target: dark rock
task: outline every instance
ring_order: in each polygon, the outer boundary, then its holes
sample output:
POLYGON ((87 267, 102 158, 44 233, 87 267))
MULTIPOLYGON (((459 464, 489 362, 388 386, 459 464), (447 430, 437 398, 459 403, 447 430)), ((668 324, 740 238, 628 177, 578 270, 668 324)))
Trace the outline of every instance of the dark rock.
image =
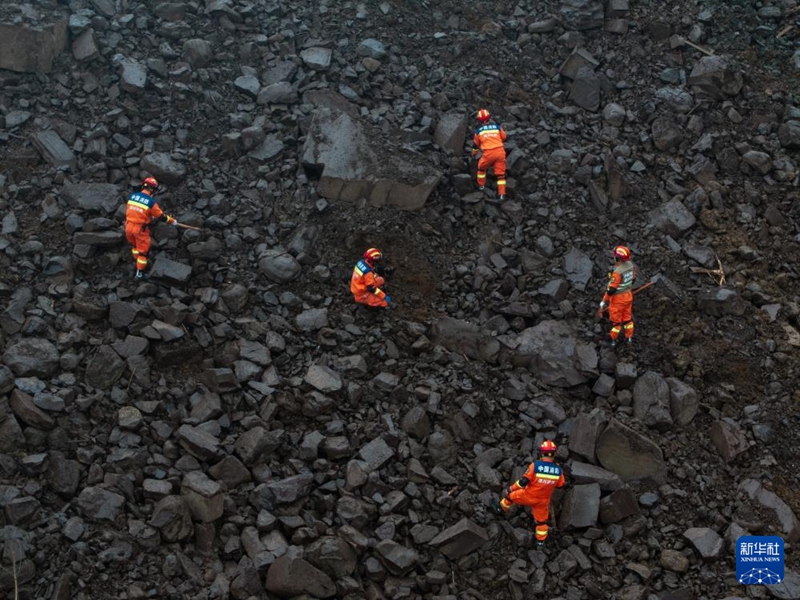
POLYGON ((505 336, 504 340, 513 354, 512 362, 517 366, 527 366, 546 383, 558 387, 572 387, 586 382, 597 375, 598 357, 594 347, 578 340, 569 325, 562 321, 544 320, 534 327, 526 329, 512 339, 505 336))
POLYGON ((790 507, 779 497, 774 493, 763 488, 760 482, 754 479, 744 479, 738 488, 746 492, 750 499, 756 501, 763 507, 774 511, 786 537, 786 541, 794 543, 800 540, 800 522, 790 507))
POLYGON ((559 529, 591 527, 595 525, 599 514, 601 491, 598 483, 575 485, 568 490, 563 501, 559 521, 559 529))
POLYGON ((599 110, 601 98, 601 80, 592 67, 581 67, 576 74, 569 95, 570 100, 579 107, 592 112, 596 112, 599 110))
POLYGON ((316 111, 302 151, 302 163, 305 169, 319 179, 317 187, 319 195, 334 200, 354 201, 366 197, 373 206, 391 205, 404 210, 416 210, 422 208, 439 181, 440 175, 420 156, 405 152, 386 152, 386 140, 382 140, 382 147, 375 146, 373 140, 378 139, 367 125, 344 112, 323 108, 316 111))
POLYGON ((650 224, 676 239, 680 238, 694 227, 696 220, 690 211, 677 199, 673 199, 663 204, 658 208, 649 213, 650 219, 650 224))
POLYGON ((193 526, 190 512, 183 498, 174 495, 164 497, 155 505, 149 525, 159 530, 165 541, 169 543, 177 542, 188 538, 193 532, 193 526))
POLYGON ((593 264, 589 256, 573 246, 564 257, 564 270, 567 280, 572 284, 574 288, 580 291, 585 290, 587 284, 591 278, 593 264))
POLYGON ((277 283, 287 283, 293 280, 300 274, 301 266, 291 254, 277 250, 269 250, 263 254, 258 263, 259 269, 271 280, 277 283))
POLYGON ((662 452, 658 445, 615 419, 611 419, 608 425, 598 439, 596 450, 598 460, 603 467, 616 474, 625 482, 641 481, 661 485, 666 481, 667 471, 662 452))
POLYGON ((704 56, 697 61, 688 78, 688 84, 693 86, 704 94, 715 100, 720 100, 737 95, 741 91, 743 84, 743 78, 741 73, 733 68, 728 59, 718 56, 704 56))
POLYGON ((292 598, 307 594, 312 597, 321 598, 330 598, 336 596, 336 587, 331 579, 326 574, 302 559, 294 557, 288 554, 284 554, 278 558, 270 565, 266 580, 266 587, 267 591, 282 598, 292 598))
POLYGON ((564 26, 568 30, 586 30, 602 27, 605 16, 603 4, 598 0, 561 0, 561 5, 560 12, 564 26))
POLYGON ((272 494, 276 504, 290 504, 302 497, 306 496, 310 493, 314 483, 314 478, 312 474, 308 473, 304 473, 269 483, 267 487, 272 494))
POLYGON ((377 544, 376 549, 381 561, 392 574, 398 576, 403 576, 414 568, 420 560, 419 554, 414 550, 406 547, 391 540, 382 540, 377 544))
POLYGON ((699 310, 715 317, 719 317, 730 315, 739 317, 745 314, 747 305, 736 290, 730 288, 720 287, 704 288, 698 293, 697 304, 699 310))
POLYGON ((635 495, 629 488, 625 487, 616 490, 611 494, 603 498, 600 503, 600 519, 603 524, 607 524, 616 523, 628 517, 639 514, 639 506, 635 495))
POLYGON ((439 121, 434 132, 434 142, 442 148, 450 151, 456 156, 460 156, 464 149, 465 143, 467 120, 466 115, 460 112, 452 112, 444 115, 439 121))
POLYGON ((682 535, 689 540, 704 560, 709 561, 717 560, 724 546, 724 541, 714 530, 707 528, 689 528, 682 535))
POLYGON ((121 197, 120 189, 116 185, 99 183, 66 184, 61 192, 61 196, 70 206, 84 210, 99 212, 109 215, 113 214, 120 205, 121 197))
POLYGON ((657 373, 649 371, 637 379, 633 392, 633 400, 634 416, 646 425, 660 431, 666 431, 672 428, 673 424, 670 408, 670 389, 666 381, 657 373))
POLYGON ((295 104, 298 100, 298 95, 296 87, 288 82, 283 81, 268 85, 258 92, 257 99, 257 104, 295 104))
POLYGON ((710 439, 725 462, 730 462, 748 449, 748 444, 745 432, 741 429, 737 423, 732 420, 727 419, 720 421, 715 421, 712 425, 709 433, 710 439))
POLYGON ((3 354, 3 362, 19 377, 50 377, 57 369, 60 356, 55 346, 47 340, 40 338, 25 338, 9 346, 3 354))
POLYGON ((181 485, 181 495, 195 520, 205 523, 213 522, 222 516, 225 495, 220 485, 206 476, 202 471, 193 471, 186 474, 181 485))
POLYGON ((471 359, 492 362, 496 361, 500 348, 500 344, 486 332, 479 327, 464 321, 448 317, 444 317, 435 320, 428 335, 434 343, 439 344, 451 351, 464 355, 471 359))
POLYGON ((121 513, 125 503, 124 497, 118 494, 103 488, 97 487, 86 487, 81 492, 76 502, 77 506, 81 509, 85 518, 91 520, 104 520, 114 522, 121 513))
POLYGON ((14 389, 11 394, 9 403, 14 413, 19 420, 26 424, 36 428, 49 430, 55 426, 55 420, 35 405, 31 396, 18 389, 14 389))
POLYGON ((338 373, 327 367, 322 365, 311 365, 305 375, 304 381, 322 393, 329 393, 339 391, 342 387, 342 380, 338 373))
POLYGON ((162 280, 172 283, 180 284, 188 282, 192 273, 192 266, 161 257, 155 260, 149 275, 151 279, 162 280))
POLYGON ((37 27, 28 25, 20 19, 12 24, 6 23, 0 24, 0 69, 7 69, 13 71, 31 73, 49 73, 55 60, 63 50, 66 44, 68 36, 67 26, 68 20, 61 15, 56 21, 51 24, 37 27))
POLYGON ((691 423, 698 411, 699 407, 699 398, 697 392, 692 388, 677 378, 671 377, 665 380, 669 386, 670 392, 670 413, 675 424, 681 427, 685 427, 691 423))
POLYGON ((587 483, 596 483, 600 485, 602 491, 613 491, 622 488, 623 484, 619 476, 598 466, 575 461, 572 461, 570 465, 570 480, 578 484, 587 483))
POLYGON ((456 524, 444 530, 429 542, 430 545, 436 548, 443 554, 453 561, 478 549, 490 539, 485 529, 477 525, 468 519, 464 517, 456 524))
POLYGON ((141 162, 141 168, 148 172, 162 182, 168 185, 178 185, 185 177, 187 173, 186 167, 172 158, 168 153, 162 152, 155 152, 144 156, 141 162))
POLYGON ((359 455, 366 464, 369 471, 374 471, 379 469, 385 464, 394 457, 394 452, 381 437, 373 440, 361 448, 359 455))
POLYGON ((87 366, 85 377, 88 384, 98 389, 107 390, 111 388, 120 378, 124 372, 126 367, 124 362, 110 346, 103 345, 99 348, 92 358, 87 366))
POLYGON ((354 574, 357 566, 357 557, 352 547, 345 541, 339 537, 331 536, 324 536, 311 544, 306 550, 305 556, 308 562, 333 578, 337 579, 354 574))
POLYGON ((662 151, 666 151, 679 146, 683 139, 683 132, 673 118, 665 117, 659 117, 652 122, 651 129, 654 143, 657 149, 662 151))

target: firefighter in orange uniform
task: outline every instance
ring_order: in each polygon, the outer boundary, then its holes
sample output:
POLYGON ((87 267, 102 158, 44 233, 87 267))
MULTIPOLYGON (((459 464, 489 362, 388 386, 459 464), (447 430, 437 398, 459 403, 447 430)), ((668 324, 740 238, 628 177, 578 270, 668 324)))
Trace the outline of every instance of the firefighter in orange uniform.
POLYGON ((490 113, 485 109, 480 109, 477 114, 477 119, 480 124, 473 138, 473 146, 472 153, 473 157, 482 152, 477 168, 477 184, 480 190, 485 189, 486 178, 488 169, 493 167, 494 173, 497 178, 497 192, 500 200, 504 200, 506 195, 506 152, 503 144, 507 137, 507 133, 499 124, 492 122, 490 113))
POLYGON ((633 294, 632 290, 637 274, 637 268, 631 260, 631 252, 626 246, 617 246, 613 252, 615 263, 614 269, 609 275, 609 282, 598 311, 600 317, 607 306, 609 313, 609 318, 613 324, 609 334, 609 344, 614 347, 623 329, 626 343, 632 343, 634 332, 634 323, 632 317, 633 294))
POLYGON ((494 505, 495 512, 501 514, 508 511, 514 504, 531 507, 531 511, 535 522, 535 537, 539 546, 543 546, 549 532, 548 520, 550 500, 554 489, 565 486, 565 480, 561 466, 554 462, 554 457, 557 450, 556 444, 549 440, 545 440, 540 447, 541 458, 530 464, 525 474, 516 482, 505 490, 503 498, 494 505))
POLYGON ((151 245, 150 226, 153 220, 162 220, 173 226, 177 225, 176 219, 164 213, 159 206, 154 197, 159 187, 158 182, 153 177, 147 177, 142 183, 142 192, 132 193, 127 201, 125 231, 127 240, 133 247, 131 251, 136 261, 136 267, 135 278, 141 279, 148 263, 148 253, 151 245))
POLYGON ((382 288, 386 281, 380 274, 380 263, 383 257, 381 252, 375 248, 370 248, 364 253, 363 257, 355 266, 352 274, 350 286, 355 302, 373 307, 386 307, 392 302, 392 298, 385 293, 382 288))

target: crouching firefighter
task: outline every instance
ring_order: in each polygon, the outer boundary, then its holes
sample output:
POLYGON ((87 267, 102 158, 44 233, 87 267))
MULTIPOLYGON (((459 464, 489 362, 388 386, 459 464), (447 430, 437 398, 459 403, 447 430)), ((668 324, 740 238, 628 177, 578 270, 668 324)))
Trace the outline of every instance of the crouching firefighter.
POLYGON ((385 278, 381 275, 383 271, 380 264, 384 255, 376 248, 369 248, 355 266, 351 275, 350 289, 356 303, 362 304, 373 307, 388 307, 392 300, 382 288, 385 284, 385 278))
POLYGON ((546 439, 540 446, 540 459, 530 464, 525 474, 516 482, 504 490, 503 498, 493 505, 495 512, 501 514, 507 512, 513 504, 530 507, 535 524, 535 536, 538 546, 543 546, 548 536, 549 530, 548 522, 551 497, 556 488, 562 488, 565 484, 565 480, 561 466, 555 463, 554 458, 557 448, 556 443, 546 439))
POLYGON ((155 178, 149 177, 143 180, 141 192, 131 194, 127 202, 126 213, 125 232, 127 240, 133 246, 131 251, 136 263, 135 278, 141 279, 148 264, 148 255, 151 244, 150 226, 153 220, 159 220, 164 221, 171 225, 176 226, 178 222, 173 217, 164 213, 159 206, 154 197, 160 186, 155 178))

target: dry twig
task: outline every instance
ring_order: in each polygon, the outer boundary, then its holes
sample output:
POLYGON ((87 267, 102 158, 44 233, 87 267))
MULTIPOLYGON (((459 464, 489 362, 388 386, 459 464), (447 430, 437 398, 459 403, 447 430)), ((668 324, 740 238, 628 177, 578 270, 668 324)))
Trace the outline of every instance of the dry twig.
POLYGON ((794 29, 794 25, 788 25, 777 34, 776 39, 780 39, 781 38, 787 34, 793 29, 794 29))
POLYGON ((715 255, 716 261, 717 259, 718 269, 709 269, 697 267, 692 267, 691 270, 694 273, 704 273, 709 275, 712 279, 716 278, 720 279, 717 282, 719 286, 723 286, 726 282, 726 276, 721 263, 720 259, 715 255))
POLYGON ((14 600, 19 600, 18 580, 17 576, 16 561, 16 548, 15 551, 12 551, 12 567, 14 586, 14 600))

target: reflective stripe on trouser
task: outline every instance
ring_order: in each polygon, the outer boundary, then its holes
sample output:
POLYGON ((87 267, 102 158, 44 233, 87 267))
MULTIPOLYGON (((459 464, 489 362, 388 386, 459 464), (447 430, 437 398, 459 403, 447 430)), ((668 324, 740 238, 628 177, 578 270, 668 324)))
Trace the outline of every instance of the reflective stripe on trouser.
POLYGON ((486 178, 487 176, 486 171, 478 171, 477 174, 477 182, 479 186, 484 186, 485 184, 486 178))
POLYGON ((538 541, 544 541, 547 539, 549 532, 549 527, 546 522, 542 523, 537 522, 535 528, 535 536, 538 541))
POLYGON ((618 325, 614 325, 616 326, 612 327, 609 333, 609 337, 613 340, 617 339, 621 331, 622 327, 618 325))
POLYGON ((497 189, 498 195, 502 196, 506 194, 506 179, 498 179, 497 182, 497 189))
POLYGON ((633 337, 634 331, 634 325, 633 321, 630 321, 623 326, 625 338, 628 339, 633 337))

